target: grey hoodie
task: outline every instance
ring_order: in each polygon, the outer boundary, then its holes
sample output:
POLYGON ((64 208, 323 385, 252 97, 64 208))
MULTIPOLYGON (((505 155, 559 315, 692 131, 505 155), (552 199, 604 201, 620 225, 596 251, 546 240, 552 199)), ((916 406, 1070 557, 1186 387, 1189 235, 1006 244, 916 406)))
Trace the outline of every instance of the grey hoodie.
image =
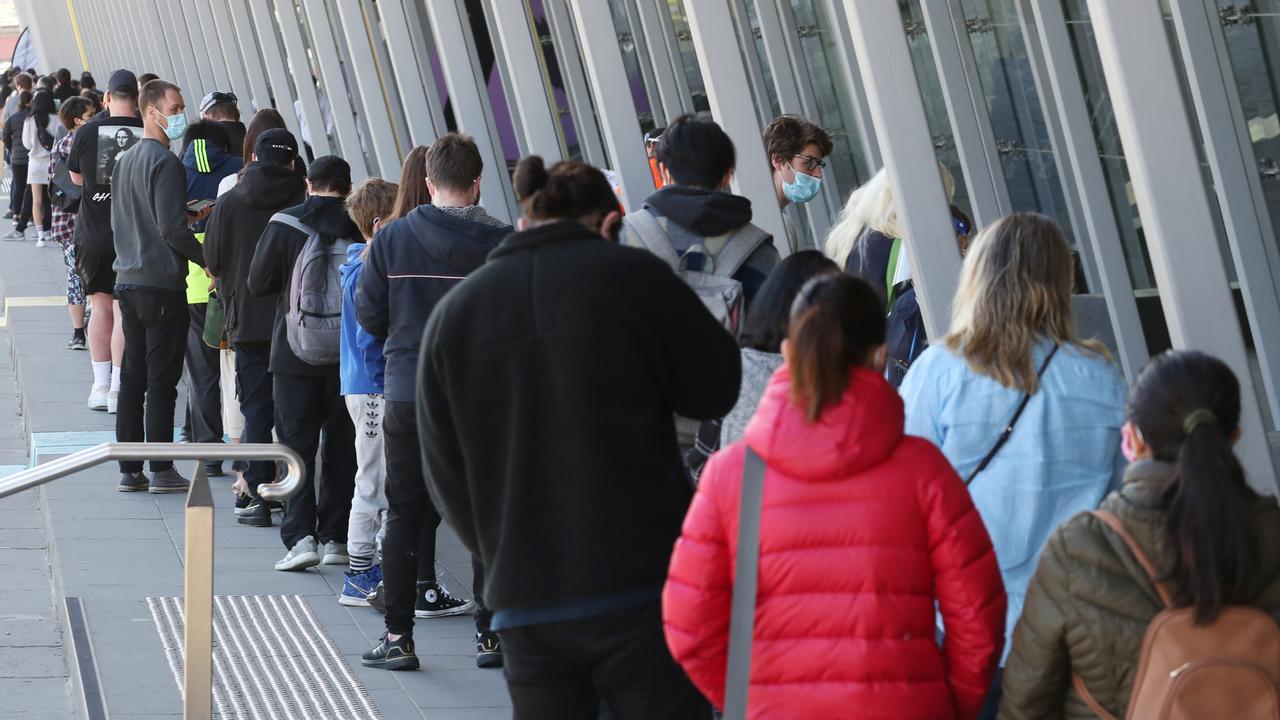
POLYGON ((186 212, 186 174, 182 162, 161 142, 148 138, 139 142, 120 156, 113 170, 111 185, 113 190, 111 219, 116 255, 113 268, 117 274, 117 283, 183 291, 186 287, 187 259, 204 268, 203 250, 188 226, 186 212))
POLYGON ((754 415, 760 400, 773 374, 784 363, 782 354, 768 353, 744 347, 741 351, 742 369, 742 378, 738 399, 734 407, 722 422, 720 447, 724 448, 741 438, 748 424, 754 415))

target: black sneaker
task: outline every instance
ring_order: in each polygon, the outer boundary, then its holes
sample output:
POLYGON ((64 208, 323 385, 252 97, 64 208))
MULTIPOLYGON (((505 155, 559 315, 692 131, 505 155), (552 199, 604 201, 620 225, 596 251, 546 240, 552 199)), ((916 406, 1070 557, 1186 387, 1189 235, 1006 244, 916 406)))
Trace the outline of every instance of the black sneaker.
POLYGON ((271 513, 283 513, 284 506, 282 501, 272 501, 268 500, 266 503, 271 513))
POLYGON ((384 633, 379 642, 375 647, 363 655, 361 661, 364 666, 395 671, 419 669, 420 665, 419 660, 415 653, 412 637, 408 635, 402 635, 399 640, 393 642, 388 639, 388 634, 384 633))
POLYGON ((67 349, 83 351, 87 349, 86 344, 86 340, 84 336, 74 334, 67 345, 67 349))
POLYGON ((252 498, 242 512, 239 513, 237 520, 238 524, 254 527, 272 527, 272 520, 270 510, 265 502, 259 498, 252 498))
POLYGON ((476 663, 479 668, 497 668, 503 666, 503 657, 500 639, 496 632, 489 630, 476 633, 476 663))
POLYGON ((183 493, 187 492, 191 483, 172 468, 156 472, 153 472, 149 487, 149 491, 154 494, 160 494, 183 493))
POLYGON ((143 472, 136 472, 132 473, 122 473, 119 481, 118 488, 118 492, 134 492, 147 491, 150 485, 150 481, 143 472))
POLYGON ((415 617, 427 619, 454 616, 468 613, 474 609, 475 602, 454 597, 441 585, 437 582, 417 582, 417 597, 415 605, 415 617))
POLYGON ((234 491, 235 501, 235 515, 240 516, 244 514, 244 512, 249 506, 253 500, 253 496, 234 491))
POLYGON ((205 472, 207 477, 224 477, 225 474, 221 463, 209 464, 205 466, 205 472))

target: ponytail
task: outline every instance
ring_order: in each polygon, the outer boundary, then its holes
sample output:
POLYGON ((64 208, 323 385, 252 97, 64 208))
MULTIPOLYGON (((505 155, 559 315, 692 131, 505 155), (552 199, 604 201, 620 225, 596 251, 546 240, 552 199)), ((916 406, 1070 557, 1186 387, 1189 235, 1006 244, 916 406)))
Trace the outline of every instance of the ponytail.
POLYGON ((819 276, 808 282, 800 291, 793 306, 788 340, 789 344, 788 362, 791 374, 791 398, 806 409, 806 419, 814 423, 826 408, 838 403, 848 387, 850 368, 867 365, 871 353, 885 342, 886 333, 884 307, 877 293, 864 281, 844 274, 819 276))
POLYGON ((1238 379, 1222 361, 1198 352, 1169 352, 1157 357, 1136 381, 1129 401, 1129 417, 1158 459, 1176 463, 1176 476, 1161 494, 1160 502, 1165 515, 1161 535, 1171 558, 1160 578, 1169 584, 1175 606, 1193 608, 1196 622, 1204 625, 1217 619, 1224 605, 1236 603, 1242 595, 1257 552, 1248 524, 1241 521, 1255 495, 1246 483, 1242 467, 1231 447, 1240 420, 1240 393, 1238 379))
POLYGON ((608 181, 599 169, 580 161, 561 161, 547 168, 541 156, 531 155, 520 160, 513 175, 513 186, 526 218, 534 222, 566 220, 580 221, 593 215, 604 215, 619 210, 618 201, 608 181))

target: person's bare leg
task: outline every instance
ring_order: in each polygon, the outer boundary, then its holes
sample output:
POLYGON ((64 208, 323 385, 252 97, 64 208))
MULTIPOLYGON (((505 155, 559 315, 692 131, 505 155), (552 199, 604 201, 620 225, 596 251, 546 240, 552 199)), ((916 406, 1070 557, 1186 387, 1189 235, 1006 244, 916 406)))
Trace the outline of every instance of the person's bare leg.
POLYGON ((68 304, 68 309, 71 322, 74 329, 81 329, 85 327, 85 305, 78 305, 68 304))
POLYGON ((43 195, 45 190, 45 186, 40 184, 31 184, 32 198, 32 207, 33 221, 38 233, 43 234, 44 230, 44 220, 43 195))
POLYGON ((125 339, 118 301, 113 300, 112 305, 114 312, 112 316, 112 328, 110 344, 111 354, 110 358, 114 368, 119 368, 122 364, 125 345, 125 339))
MULTIPOLYGON (((87 334, 91 361, 96 362, 111 362, 114 356, 113 339, 113 327, 114 323, 113 300, 110 294, 103 293, 94 293, 88 297, 93 310, 89 320, 89 325, 87 334)), ((83 306, 80 306, 80 318, 83 323, 83 306)), ((74 323, 76 313, 72 309, 72 317, 74 323)))

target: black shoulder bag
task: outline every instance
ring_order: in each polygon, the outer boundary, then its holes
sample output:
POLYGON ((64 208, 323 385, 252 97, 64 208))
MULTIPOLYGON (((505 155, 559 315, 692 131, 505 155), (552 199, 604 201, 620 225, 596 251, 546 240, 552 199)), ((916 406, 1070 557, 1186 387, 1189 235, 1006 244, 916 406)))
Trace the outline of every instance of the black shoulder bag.
MULTIPOLYGON (((1010 438, 1016 424, 1025 410, 1031 398, 1031 393, 1024 394, 1014 414, 991 449, 966 479, 966 486, 970 485, 979 474, 988 467, 990 463, 1010 438)), ((1038 378, 1042 379, 1047 368, 1059 349, 1059 345, 1055 344, 1043 362, 1037 373, 1038 378)))

